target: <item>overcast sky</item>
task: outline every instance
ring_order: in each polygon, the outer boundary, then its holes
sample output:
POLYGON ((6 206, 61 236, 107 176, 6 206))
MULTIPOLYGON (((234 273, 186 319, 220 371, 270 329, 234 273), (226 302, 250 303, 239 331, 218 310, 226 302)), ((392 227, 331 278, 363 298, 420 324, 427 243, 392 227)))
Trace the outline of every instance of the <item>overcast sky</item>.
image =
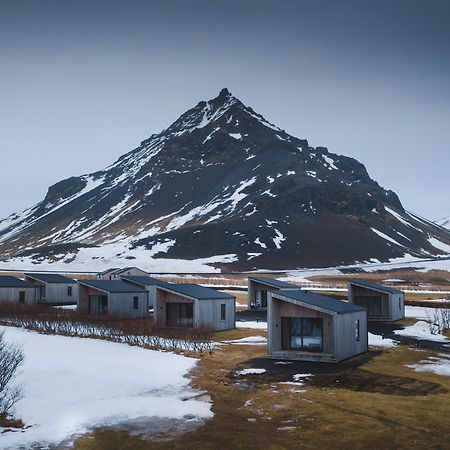
POLYGON ((312 146, 327 146, 331 152, 354 157, 364 164, 372 178, 398 194, 405 208, 431 219, 450 215, 450 3, 446 0, 264 1, 138 1, 0 0, 0 218, 42 200, 51 184, 68 177, 99 170, 138 145, 140 141, 170 125, 178 116, 201 100, 215 97, 222 87, 227 87, 236 97, 294 136, 308 139, 312 146))

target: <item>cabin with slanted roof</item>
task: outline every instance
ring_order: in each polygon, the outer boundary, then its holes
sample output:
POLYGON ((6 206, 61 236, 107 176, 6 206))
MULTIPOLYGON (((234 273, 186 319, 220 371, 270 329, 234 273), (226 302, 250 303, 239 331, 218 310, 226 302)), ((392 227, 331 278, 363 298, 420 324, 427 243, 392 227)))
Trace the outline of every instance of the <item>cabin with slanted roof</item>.
POLYGON ((154 316, 155 324, 159 327, 203 327, 215 331, 226 330, 235 328, 235 297, 210 288, 203 287, 195 284, 177 284, 167 283, 164 285, 156 285, 156 299, 154 309, 154 316))
POLYGON ((36 303, 36 289, 34 285, 28 282, 22 280, 18 278, 11 276, 0 276, 0 302, 7 302, 23 304, 32 304, 36 303))
POLYGON ((148 273, 136 267, 127 267, 123 268, 111 268, 97 274, 96 278, 100 280, 120 280, 122 276, 148 276, 148 273))
POLYGON ((269 292, 277 291, 282 289, 289 290, 296 290, 301 289, 301 287, 269 277, 248 277, 248 308, 267 309, 267 301, 269 292))
POLYGON ((280 290, 269 293, 268 302, 268 358, 279 359, 335 363, 367 351, 368 347, 367 310, 363 307, 332 298, 302 290, 280 290))
POLYGON ((146 318, 148 315, 148 293, 145 289, 117 280, 79 280, 79 293, 77 307, 78 311, 85 314, 92 314, 96 315, 103 314, 113 316, 119 318, 146 318))
POLYGON ((25 280, 36 287, 36 301, 40 304, 61 305, 76 304, 78 296, 78 285, 76 280, 58 274, 42 273, 25 273, 25 280))
POLYGON ((400 290, 391 287, 368 281, 362 280, 348 280, 348 302, 365 307, 368 311, 368 321, 396 321, 405 318, 405 314, 404 293, 400 290))
POLYGON ((148 276, 142 276, 122 275, 121 280, 125 282, 141 288, 147 290, 149 294, 149 308, 153 308, 155 304, 156 300, 156 295, 157 291, 156 290, 157 286, 164 286, 170 284, 164 281, 148 276))

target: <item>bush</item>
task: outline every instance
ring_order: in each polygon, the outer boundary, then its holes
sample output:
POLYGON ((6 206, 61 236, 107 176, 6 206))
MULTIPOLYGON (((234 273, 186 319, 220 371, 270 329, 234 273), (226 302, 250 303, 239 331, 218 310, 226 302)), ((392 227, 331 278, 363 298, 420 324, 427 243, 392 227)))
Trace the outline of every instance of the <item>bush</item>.
POLYGON ((213 349, 211 330, 204 328, 187 327, 167 328, 159 328, 155 327, 152 319, 123 319, 108 315, 92 315, 82 314, 76 311, 50 307, 46 305, 22 305, 10 303, 1 303, 0 308, 0 323, 4 325, 20 327, 48 334, 59 334, 69 336, 99 338, 154 349, 178 350, 200 352, 213 349))
POLYGON ((4 338, 4 334, 3 330, 0 334, 0 415, 5 416, 16 402, 22 397, 22 390, 20 386, 11 386, 11 383, 17 375, 17 371, 24 361, 24 355, 20 346, 6 342, 4 338))
POLYGON ((432 312, 427 314, 430 324, 430 330, 432 334, 438 334, 443 333, 450 329, 450 309, 446 308, 436 308, 431 311, 432 312))

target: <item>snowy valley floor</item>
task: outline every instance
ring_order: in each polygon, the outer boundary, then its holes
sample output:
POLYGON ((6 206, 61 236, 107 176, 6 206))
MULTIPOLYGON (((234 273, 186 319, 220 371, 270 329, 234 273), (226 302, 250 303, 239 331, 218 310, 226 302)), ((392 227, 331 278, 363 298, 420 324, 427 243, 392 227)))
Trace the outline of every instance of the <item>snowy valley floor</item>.
POLYGON ((5 340, 22 345, 26 360, 16 381, 23 386, 24 395, 15 408, 15 416, 19 418, 29 427, 23 431, 7 432, 0 435, 0 449, 26 447, 34 444, 41 448, 48 444, 67 443, 98 426, 133 428, 134 434, 151 431, 160 432, 171 428, 192 429, 203 420, 212 417, 211 404, 193 399, 197 392, 189 387, 188 373, 197 363, 197 359, 98 340, 45 335, 9 327, 0 327, 5 331, 5 340))
POLYGON ((19 381, 25 386, 25 397, 17 404, 16 416, 32 427, 24 431, 0 435, 0 448, 15 448, 35 442, 63 443, 56 448, 65 448, 72 443, 75 450, 164 449, 314 449, 344 448, 397 449, 443 449, 450 440, 448 421, 450 410, 450 358, 448 337, 432 335, 426 328, 427 308, 407 306, 405 320, 396 325, 401 332, 384 339, 378 334, 369 334, 370 351, 339 364, 319 364, 266 360, 266 322, 239 322, 237 329, 216 334, 217 349, 196 359, 97 340, 42 335, 13 328, 6 328, 6 339, 24 344, 27 359, 19 381), (399 342, 405 336, 436 339, 441 348, 432 349, 399 342), (212 397, 213 404, 193 399, 202 390, 212 397), (189 386, 188 372, 194 387, 189 386))

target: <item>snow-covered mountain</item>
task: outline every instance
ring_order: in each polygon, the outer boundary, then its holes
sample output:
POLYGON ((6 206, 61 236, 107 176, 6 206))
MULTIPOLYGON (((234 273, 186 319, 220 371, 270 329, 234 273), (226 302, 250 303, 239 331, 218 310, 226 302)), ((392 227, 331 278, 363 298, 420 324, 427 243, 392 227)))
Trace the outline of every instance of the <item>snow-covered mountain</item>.
MULTIPOLYGON (((72 267, 100 268, 109 265, 132 264, 164 270, 166 260, 194 260, 230 270, 267 268, 278 269, 339 265, 371 260, 385 261, 405 255, 427 258, 450 252, 450 236, 439 226, 404 210, 395 192, 384 189, 370 178, 364 166, 354 159, 330 153, 323 147, 311 148, 306 140, 295 138, 271 123, 223 89, 217 97, 207 102, 203 101, 185 113, 163 132, 151 136, 134 149, 103 170, 61 181, 50 187, 45 198, 35 206, 0 221, 0 253, 2 260, 18 265, 26 263, 43 264, 56 268, 73 262, 72 267)), ((187 263, 179 268, 195 270, 194 266, 187 263)))
POLYGON ((450 230, 450 216, 441 219, 435 222, 438 225, 449 230, 450 230))

